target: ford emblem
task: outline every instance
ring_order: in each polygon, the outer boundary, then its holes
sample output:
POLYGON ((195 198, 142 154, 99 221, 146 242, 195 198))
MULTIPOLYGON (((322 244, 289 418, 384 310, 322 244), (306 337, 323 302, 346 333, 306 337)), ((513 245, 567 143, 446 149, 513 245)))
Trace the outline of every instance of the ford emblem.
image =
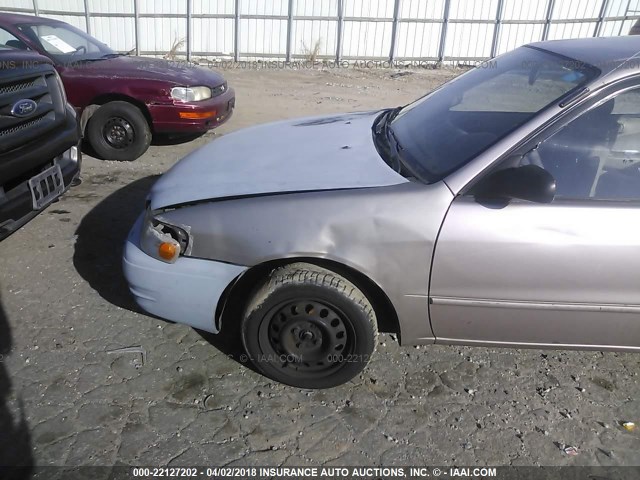
POLYGON ((11 108, 10 112, 12 116, 22 118, 27 117, 31 115, 36 111, 37 107, 36 102, 30 99, 22 99, 15 103, 11 108))

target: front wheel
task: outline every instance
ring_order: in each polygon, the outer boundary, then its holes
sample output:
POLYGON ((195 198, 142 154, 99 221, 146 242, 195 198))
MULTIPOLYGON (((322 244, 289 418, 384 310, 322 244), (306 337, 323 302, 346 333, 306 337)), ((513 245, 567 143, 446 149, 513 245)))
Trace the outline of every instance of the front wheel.
POLYGON ((261 372, 279 382, 302 388, 329 388, 345 383, 362 371, 376 348, 377 324, 375 314, 369 300, 353 283, 332 271, 311 264, 297 263, 276 269, 256 292, 246 308, 241 329, 243 343, 250 359, 261 372))
POLYGON ((132 161, 144 154, 149 147, 152 136, 148 122, 139 108, 132 104, 124 101, 114 101, 102 105, 91 118, 87 126, 88 140, 96 154, 103 159, 109 160, 132 161))

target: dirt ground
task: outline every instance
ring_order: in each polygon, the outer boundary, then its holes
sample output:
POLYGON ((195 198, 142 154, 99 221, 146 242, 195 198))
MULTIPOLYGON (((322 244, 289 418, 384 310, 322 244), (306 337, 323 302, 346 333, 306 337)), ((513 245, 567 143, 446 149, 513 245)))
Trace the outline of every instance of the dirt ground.
POLYGON ((405 73, 392 70, 234 70, 223 72, 237 93, 237 112, 220 130, 185 144, 152 146, 143 157, 132 163, 104 162, 85 156, 83 183, 0 245, 0 463, 17 462, 51 465, 381 465, 640 465, 640 427, 631 433, 621 426, 622 421, 640 422, 640 355, 615 353, 519 350, 436 346, 399 348, 394 335, 381 335, 376 356, 362 375, 347 385, 324 391, 307 391, 275 384, 242 364, 230 339, 202 335, 189 327, 171 324, 140 312, 133 304, 121 274, 120 259, 123 242, 154 180, 188 152, 233 130, 263 122, 291 117, 401 105, 418 97, 457 74, 445 69, 405 73))

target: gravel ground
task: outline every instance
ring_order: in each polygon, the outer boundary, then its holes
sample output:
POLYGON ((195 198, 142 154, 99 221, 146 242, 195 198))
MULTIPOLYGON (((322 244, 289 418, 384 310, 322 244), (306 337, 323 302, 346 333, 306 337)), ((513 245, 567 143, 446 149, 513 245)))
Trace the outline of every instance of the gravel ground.
POLYGON ((190 465, 416 465, 640 465, 640 428, 631 433, 620 426, 623 421, 640 422, 640 356, 632 354, 498 349, 436 346, 399 348, 394 335, 381 335, 376 356, 362 375, 349 384, 327 391, 304 391, 271 382, 241 363, 237 343, 230 338, 203 335, 188 327, 168 323, 140 312, 129 297, 120 269, 122 243, 154 180, 184 154, 226 133, 253 124, 297 116, 395 106, 416 98, 456 74, 447 70, 423 71, 402 75, 386 70, 297 71, 293 70, 229 70, 224 73, 237 92, 237 112, 227 125, 194 141, 177 145, 153 146, 140 160, 130 163, 104 162, 85 156, 83 183, 0 245, 0 462, 44 465, 190 465))

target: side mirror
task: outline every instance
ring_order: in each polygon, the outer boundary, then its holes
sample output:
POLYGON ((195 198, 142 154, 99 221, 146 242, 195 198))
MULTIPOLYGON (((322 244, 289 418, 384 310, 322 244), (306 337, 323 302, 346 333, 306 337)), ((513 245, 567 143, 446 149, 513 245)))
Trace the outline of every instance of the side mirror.
POLYGON ((487 199, 520 199, 538 203, 551 203, 555 197, 556 189, 556 182, 553 176, 544 169, 535 165, 524 165, 526 166, 515 167, 499 170, 491 174, 478 185, 474 192, 477 197, 487 199))

